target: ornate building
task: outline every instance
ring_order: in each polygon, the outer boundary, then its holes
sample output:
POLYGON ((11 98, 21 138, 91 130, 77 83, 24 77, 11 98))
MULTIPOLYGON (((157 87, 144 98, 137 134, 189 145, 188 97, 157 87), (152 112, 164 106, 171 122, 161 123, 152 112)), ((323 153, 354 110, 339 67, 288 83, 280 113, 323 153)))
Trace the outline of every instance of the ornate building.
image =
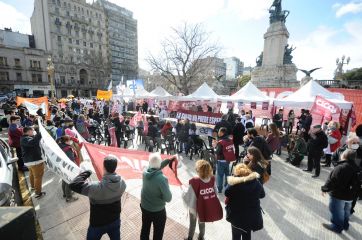
POLYGON ((64 97, 70 94, 87 97, 96 96, 96 89, 105 89, 110 79, 111 70, 107 42, 106 21, 106 17, 102 7, 98 2, 89 5, 85 0, 34 0, 34 10, 31 19, 31 28, 38 48, 43 49, 51 54, 55 69, 55 88, 57 97, 64 97))

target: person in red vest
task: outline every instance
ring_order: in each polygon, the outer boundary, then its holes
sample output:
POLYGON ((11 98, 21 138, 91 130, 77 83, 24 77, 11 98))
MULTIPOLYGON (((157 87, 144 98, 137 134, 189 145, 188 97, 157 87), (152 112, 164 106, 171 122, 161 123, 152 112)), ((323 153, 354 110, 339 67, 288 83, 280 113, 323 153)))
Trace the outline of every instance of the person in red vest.
POLYGON ((19 171, 28 171, 28 168, 24 165, 20 143, 20 139, 23 134, 23 128, 21 128, 21 117, 16 115, 14 115, 10 117, 10 123, 8 131, 9 141, 9 146, 13 148, 15 148, 18 159, 17 163, 19 171))
POLYGON ((196 223, 197 217, 199 222, 199 235, 198 240, 203 240, 205 233, 205 222, 212 222, 217 221, 223 218, 223 211, 217 195, 216 196, 215 178, 213 175, 213 170, 209 162, 202 160, 198 160, 196 163, 196 171, 198 176, 193 178, 189 180, 189 185, 188 190, 184 193, 183 198, 186 205, 188 206, 190 215, 190 224, 188 236, 185 240, 192 240, 195 232, 196 223))
POLYGON ((229 163, 234 161, 236 160, 233 140, 230 139, 227 133, 227 129, 223 127, 221 127, 218 132, 218 139, 215 152, 216 156, 217 164, 216 163, 217 183, 218 193, 221 193, 223 189, 224 177, 225 179, 225 186, 227 185, 226 181, 226 177, 230 175, 229 164, 229 163))
POLYGON ((231 223, 232 231, 232 239, 235 240, 240 239, 247 240, 251 240, 251 231, 257 231, 263 228, 263 221, 262 212, 260 204, 260 199, 265 197, 265 192, 262 184, 258 181, 259 175, 257 172, 253 172, 247 165, 241 163, 234 166, 234 176, 230 176, 227 178, 228 186, 225 191, 226 215, 226 220, 231 223))
POLYGON ((326 132, 328 139, 328 146, 325 150, 324 148, 325 158, 325 165, 324 163, 323 167, 329 167, 331 166, 332 156, 335 151, 340 147, 340 141, 342 137, 341 133, 339 129, 339 124, 336 122, 332 121, 328 123, 328 127, 326 132))

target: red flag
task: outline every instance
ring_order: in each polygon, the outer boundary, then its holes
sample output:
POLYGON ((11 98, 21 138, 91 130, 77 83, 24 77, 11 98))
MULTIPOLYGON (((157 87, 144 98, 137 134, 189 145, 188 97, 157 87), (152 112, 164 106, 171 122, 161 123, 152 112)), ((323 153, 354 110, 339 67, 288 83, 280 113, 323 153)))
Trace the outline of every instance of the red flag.
MULTIPOLYGON (((148 166, 148 158, 150 153, 144 151, 124 149, 93 144, 85 143, 85 146, 92 161, 93 166, 96 172, 98 179, 101 179, 103 175, 103 159, 110 154, 115 155, 119 159, 116 171, 116 173, 123 177, 125 179, 142 179, 143 169, 148 166)), ((180 186, 182 185, 180 181, 177 176, 177 160, 175 160, 171 167, 167 166, 162 169, 163 174, 167 177, 169 182, 171 185, 180 186)), ((161 155, 162 159, 171 158, 171 156, 167 155, 161 155)))
POLYGON ((322 97, 318 96, 316 96, 315 101, 311 109, 311 113, 323 116, 327 118, 333 117, 331 116, 335 114, 340 114, 340 108, 335 104, 322 97))

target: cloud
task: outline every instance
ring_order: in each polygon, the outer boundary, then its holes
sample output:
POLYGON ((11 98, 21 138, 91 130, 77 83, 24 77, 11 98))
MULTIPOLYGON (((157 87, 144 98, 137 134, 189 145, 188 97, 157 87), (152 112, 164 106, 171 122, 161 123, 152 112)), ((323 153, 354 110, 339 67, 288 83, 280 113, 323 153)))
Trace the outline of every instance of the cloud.
POLYGON ((31 34, 30 19, 25 15, 12 6, 0 1, 0 7, 1 11, 0 18, 0 27, 1 29, 8 28, 12 28, 13 31, 18 31, 22 33, 31 34))
POLYGON ((259 20, 267 16, 268 14, 268 10, 271 5, 271 1, 259 0, 248 1, 236 0, 229 0, 228 2, 226 11, 236 15, 243 21, 255 20, 259 20))
MULTIPOLYGON (((351 57, 351 61, 348 66, 345 66, 344 69, 350 69, 362 66, 362 57, 360 54, 362 47, 362 32, 359 30, 362 29, 362 23, 360 19, 358 20, 352 21, 345 23, 343 27, 338 29, 324 26, 321 26, 311 33, 305 38, 301 40, 295 40, 291 39, 290 43, 298 47, 293 53, 294 59, 293 59, 298 68, 310 70, 315 67, 322 67, 322 69, 317 71, 312 75, 314 78, 322 80, 327 79, 332 79, 336 65, 336 58, 340 58, 344 55, 351 57)), ((298 79, 300 79, 305 75, 299 71, 298 75, 298 79)))
POLYGON ((336 15, 337 17, 341 17, 347 14, 352 13, 354 14, 362 12, 362 1, 351 1, 350 3, 344 4, 337 3, 333 5, 333 7, 336 11, 336 15))

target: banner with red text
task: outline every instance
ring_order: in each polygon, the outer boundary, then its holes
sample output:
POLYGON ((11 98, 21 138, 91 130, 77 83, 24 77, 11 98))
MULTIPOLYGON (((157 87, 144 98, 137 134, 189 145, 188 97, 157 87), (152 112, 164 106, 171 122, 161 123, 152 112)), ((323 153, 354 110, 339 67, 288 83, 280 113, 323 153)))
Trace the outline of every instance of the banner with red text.
MULTIPOLYGON (((86 143, 84 144, 92 161, 93 166, 96 172, 98 179, 101 179, 103 175, 103 159, 107 156, 111 154, 118 158, 118 163, 116 173, 123 177, 123 178, 127 180, 132 179, 142 179, 142 175, 143 171, 148 165, 148 158, 150 153, 145 151, 133 150, 111 147, 86 143)), ((167 177, 170 185, 180 186, 182 185, 180 181, 177 176, 177 161, 173 162, 172 170, 168 165, 162 169, 163 174, 167 177)), ((171 155, 161 155, 162 159, 171 158, 171 155)))
POLYGON ((184 110, 178 110, 176 116, 177 119, 188 119, 192 122, 202 123, 207 124, 215 125, 216 123, 221 121, 222 114, 221 113, 203 112, 199 112, 184 110))
POLYGON ((222 102, 220 101, 216 102, 212 102, 208 100, 200 101, 202 100, 194 101, 176 101, 170 100, 168 104, 168 110, 171 111, 187 110, 190 111, 198 111, 200 110, 204 112, 209 112, 210 107, 214 113, 219 113, 220 111, 222 102))
POLYGON ((335 114, 340 114, 340 109, 337 105, 326 99, 320 96, 316 96, 315 101, 311 109, 311 113, 323 116, 326 118, 330 118, 335 114))

